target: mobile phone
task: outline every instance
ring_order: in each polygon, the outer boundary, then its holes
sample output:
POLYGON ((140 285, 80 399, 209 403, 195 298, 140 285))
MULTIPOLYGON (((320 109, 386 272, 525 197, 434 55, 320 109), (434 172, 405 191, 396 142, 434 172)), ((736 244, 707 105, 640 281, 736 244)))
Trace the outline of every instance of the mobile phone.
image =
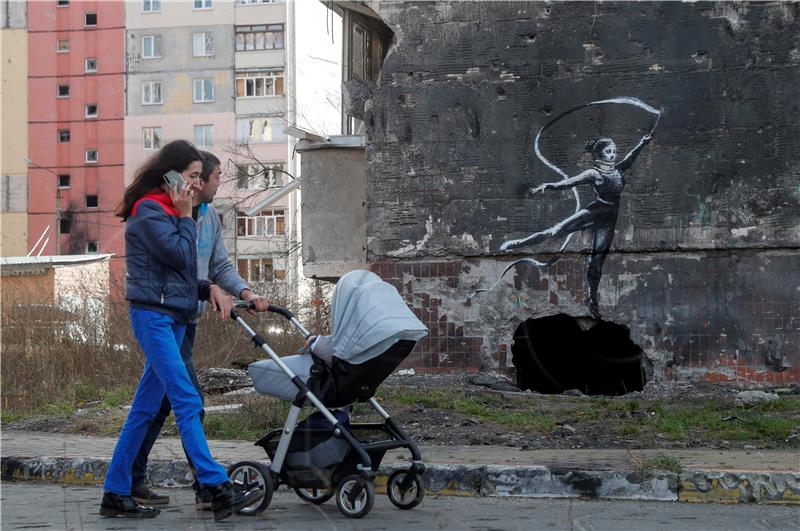
POLYGON ((170 188, 175 188, 176 184, 178 190, 181 191, 184 185, 184 181, 181 174, 175 170, 171 170, 163 176, 165 181, 170 188))

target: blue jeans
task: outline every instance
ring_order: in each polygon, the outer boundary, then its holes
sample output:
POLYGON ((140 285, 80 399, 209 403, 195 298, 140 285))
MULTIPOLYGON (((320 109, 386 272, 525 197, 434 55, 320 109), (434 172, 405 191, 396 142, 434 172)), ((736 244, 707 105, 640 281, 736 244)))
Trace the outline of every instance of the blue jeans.
MULTIPOLYGON (((132 481, 133 485, 145 484, 148 458, 153 446, 159 435, 165 421, 172 409, 169 399, 165 396, 162 401, 160 410, 152 422, 133 465, 132 472, 132 481)), ((180 352, 182 360, 192 383, 203 401, 203 392, 196 373, 192 358, 192 352, 197 328, 197 324, 187 324, 184 337, 181 343, 180 352)), ((184 452, 192 472, 196 475, 195 467, 185 447, 184 452)), ((204 409, 200 414, 201 424, 204 416, 204 409)))
POLYGON ((183 340, 186 326, 175 322, 170 316, 154 311, 131 308, 130 313, 133 332, 146 356, 146 363, 129 413, 120 433, 104 483, 104 490, 121 495, 130 495, 132 483, 132 470, 134 461, 151 426, 159 411, 166 395, 173 407, 182 442, 196 469, 197 480, 203 485, 216 486, 229 480, 225 469, 214 460, 208 448, 200 417, 203 409, 203 402, 189 375, 180 353, 179 346, 183 340))

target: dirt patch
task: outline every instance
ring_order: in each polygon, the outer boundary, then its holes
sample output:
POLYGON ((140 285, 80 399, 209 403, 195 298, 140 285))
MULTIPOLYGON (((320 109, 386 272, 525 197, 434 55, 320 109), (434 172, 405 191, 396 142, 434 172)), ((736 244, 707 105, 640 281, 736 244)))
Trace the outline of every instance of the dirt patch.
MULTIPOLYGON (((800 387, 763 389, 778 398, 746 405, 737 400, 742 390, 702 384, 660 386, 649 383, 643 391, 616 397, 584 396, 573 390, 561 395, 550 395, 513 391, 513 383, 497 376, 439 375, 392 376, 379 388, 378 401, 419 444, 454 445, 503 445, 525 449, 590 448, 625 448, 660 449, 697 447, 729 449, 800 449, 800 387)), ((282 424, 288 404, 252 393, 244 396, 208 396, 207 406, 245 402, 241 412, 208 414, 206 425, 209 438, 229 438, 250 439, 282 424)), ((125 409, 94 406, 77 410, 73 413, 32 417, 4 424, 5 428, 41 431, 59 431, 113 436, 117 433, 125 415, 125 409)), ((357 404, 351 414, 352 422, 378 420, 370 405, 357 404)), ((165 426, 165 436, 177 436, 171 417, 165 426)))

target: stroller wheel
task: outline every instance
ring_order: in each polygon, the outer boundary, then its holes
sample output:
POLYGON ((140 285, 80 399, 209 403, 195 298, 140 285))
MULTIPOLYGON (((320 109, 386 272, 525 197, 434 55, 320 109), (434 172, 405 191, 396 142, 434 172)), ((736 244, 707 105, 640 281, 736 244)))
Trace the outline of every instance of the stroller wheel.
POLYGON ((407 510, 416 507, 424 499, 424 485, 421 476, 415 473, 411 473, 407 470, 395 470, 389 477, 387 483, 387 494, 391 503, 400 509, 407 510))
POLYGON ((334 491, 330 489, 304 488, 295 488, 294 491, 304 501, 315 504, 322 504, 329 500, 334 495, 334 491))
POLYGON ((243 508, 237 511, 237 514, 248 516, 254 516, 264 511, 270 504, 273 493, 273 483, 271 475, 268 469, 263 465, 259 463, 250 461, 242 461, 231 465, 228 470, 228 475, 232 483, 245 490, 259 488, 264 490, 264 497, 252 505, 243 508))
POLYGON ((375 492, 373 482, 365 481, 360 475, 351 475, 344 478, 339 484, 336 491, 336 503, 341 513, 347 517, 356 519, 361 518, 370 512, 373 506, 375 498, 375 492))

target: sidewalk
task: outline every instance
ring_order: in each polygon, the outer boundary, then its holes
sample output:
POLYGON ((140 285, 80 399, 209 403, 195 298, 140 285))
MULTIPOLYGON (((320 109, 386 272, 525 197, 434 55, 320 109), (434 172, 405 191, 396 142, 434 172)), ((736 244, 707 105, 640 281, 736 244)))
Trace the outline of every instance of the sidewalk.
MULTIPOLYGON (((571 497, 737 503, 746 502, 800 504, 800 454, 791 451, 649 450, 601 449, 557 450, 528 450, 499 446, 474 446, 462 447, 421 445, 426 471, 426 489, 430 494, 472 496, 571 497), (637 464, 664 453, 677 457, 685 470, 679 474, 663 471, 642 475, 634 472, 637 464)), ((3 480, 22 479, 97 484, 102 482, 116 439, 57 433, 29 432, 4 430, 0 436, 3 480)), ((179 438, 160 438, 152 450, 149 477, 153 484, 164 486, 185 486, 191 482, 179 438)), ((212 441, 208 443, 215 457, 225 465, 244 460, 268 461, 264 451, 249 441, 212 441)), ((380 491, 389 472, 403 465, 409 453, 396 451, 384 458, 376 485, 380 491)))

